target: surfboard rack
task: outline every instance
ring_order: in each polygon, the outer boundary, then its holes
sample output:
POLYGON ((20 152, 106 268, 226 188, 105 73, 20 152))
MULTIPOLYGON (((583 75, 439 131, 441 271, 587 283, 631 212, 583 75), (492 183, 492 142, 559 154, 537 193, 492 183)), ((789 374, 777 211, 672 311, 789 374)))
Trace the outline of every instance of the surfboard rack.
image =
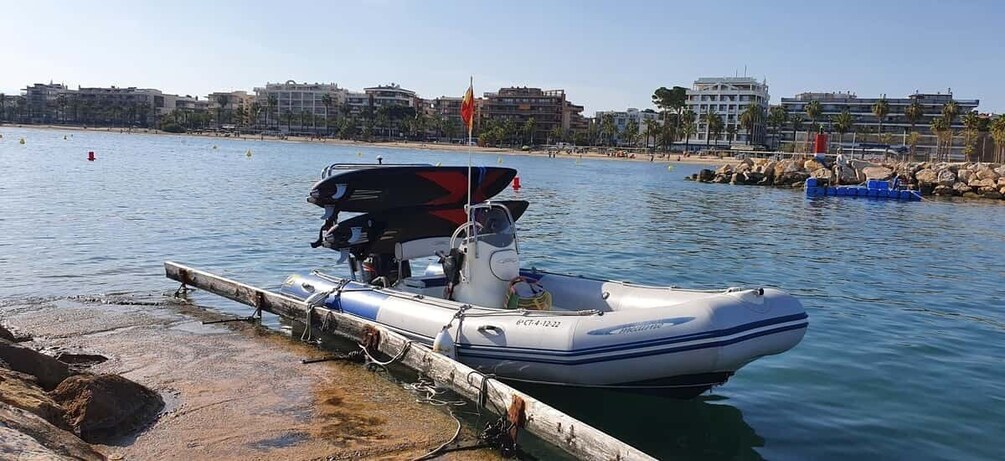
POLYGON ((173 262, 165 262, 165 271, 168 278, 256 308, 256 312, 266 311, 299 322, 309 321, 312 325, 327 326, 326 331, 366 344, 366 338, 379 333, 379 341, 369 341, 372 349, 390 357, 395 357, 397 363, 431 378, 438 386, 442 386, 504 418, 517 407, 519 420, 523 429, 578 459, 599 460, 655 460, 651 456, 502 382, 432 350, 424 344, 414 342, 394 331, 379 324, 323 307, 311 306, 300 300, 245 284, 173 262))

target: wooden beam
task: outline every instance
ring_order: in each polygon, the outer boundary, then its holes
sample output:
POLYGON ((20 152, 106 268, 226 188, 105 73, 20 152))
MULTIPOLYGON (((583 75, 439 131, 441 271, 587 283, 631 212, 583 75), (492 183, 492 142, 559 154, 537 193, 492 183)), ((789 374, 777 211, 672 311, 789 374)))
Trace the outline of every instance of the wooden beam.
POLYGON ((399 362, 407 367, 425 374, 437 383, 475 402, 484 401, 487 408, 493 412, 506 411, 515 397, 524 400, 526 423, 524 428, 541 439, 580 459, 603 460, 654 460, 649 455, 532 397, 428 348, 376 323, 323 308, 309 309, 305 302, 280 294, 261 289, 170 261, 165 263, 166 277, 186 284, 271 313, 302 322, 306 321, 310 311, 312 325, 321 325, 325 318, 329 319, 328 325, 333 328, 333 332, 361 342, 366 328, 376 328, 380 334, 379 351, 391 357, 401 355, 399 362))

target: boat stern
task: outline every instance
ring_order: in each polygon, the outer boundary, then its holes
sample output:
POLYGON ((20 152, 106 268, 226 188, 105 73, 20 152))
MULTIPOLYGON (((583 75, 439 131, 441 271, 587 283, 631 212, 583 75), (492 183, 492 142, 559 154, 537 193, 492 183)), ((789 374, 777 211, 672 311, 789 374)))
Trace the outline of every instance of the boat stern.
POLYGON ((808 327, 808 316, 801 302, 793 296, 783 291, 771 288, 757 288, 755 289, 732 289, 718 297, 710 309, 712 323, 717 331, 721 332, 717 368, 721 370, 735 371, 744 365, 760 357, 777 354, 790 350, 800 342, 808 327))

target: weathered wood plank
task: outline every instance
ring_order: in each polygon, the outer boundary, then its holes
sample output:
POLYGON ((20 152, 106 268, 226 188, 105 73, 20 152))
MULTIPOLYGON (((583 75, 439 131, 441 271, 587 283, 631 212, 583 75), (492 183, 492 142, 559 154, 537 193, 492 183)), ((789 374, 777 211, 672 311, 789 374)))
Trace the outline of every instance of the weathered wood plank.
MULTIPOLYGON (((613 460, 650 460, 654 458, 627 444, 497 380, 489 378, 466 365, 434 352, 423 344, 413 342, 401 335, 378 324, 323 308, 316 308, 312 311, 312 325, 321 325, 326 316, 335 332, 359 341, 367 327, 376 328, 382 337, 377 349, 392 358, 405 351, 400 360, 403 365, 427 375, 438 384, 476 402, 483 398, 489 410, 507 409, 515 396, 525 401, 526 424, 524 428, 543 440, 580 459, 613 460)), ((290 297, 258 288, 173 262, 164 262, 167 278, 282 316, 305 323, 309 309, 306 303, 290 297)))

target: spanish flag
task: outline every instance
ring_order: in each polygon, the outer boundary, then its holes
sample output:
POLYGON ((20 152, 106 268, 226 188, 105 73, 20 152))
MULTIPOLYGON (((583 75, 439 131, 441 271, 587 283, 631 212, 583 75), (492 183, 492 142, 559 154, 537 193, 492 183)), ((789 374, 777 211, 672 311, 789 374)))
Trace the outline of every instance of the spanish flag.
POLYGON ((475 106, 473 90, 473 79, 471 84, 464 95, 461 106, 461 117, 463 121, 467 126, 469 135, 470 136, 472 131, 474 118, 475 106))

